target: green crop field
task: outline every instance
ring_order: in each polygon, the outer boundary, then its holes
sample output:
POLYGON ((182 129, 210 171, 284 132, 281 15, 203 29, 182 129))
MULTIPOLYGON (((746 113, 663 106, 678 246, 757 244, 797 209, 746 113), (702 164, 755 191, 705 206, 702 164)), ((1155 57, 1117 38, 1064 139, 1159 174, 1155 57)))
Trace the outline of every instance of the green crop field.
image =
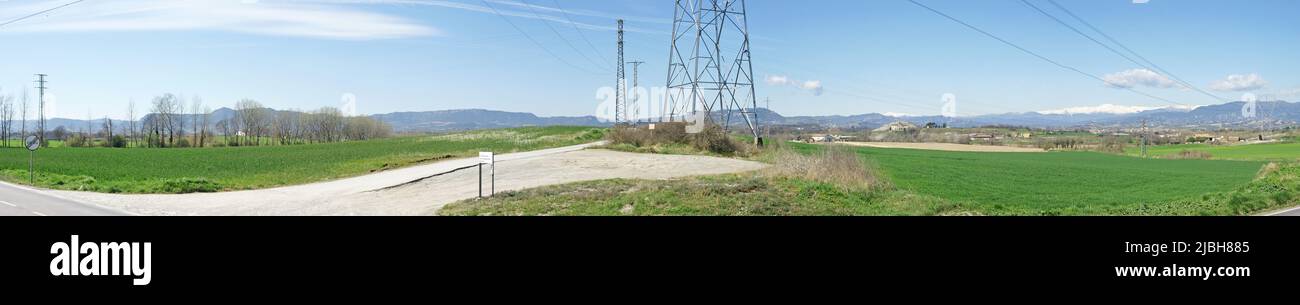
MULTIPOLYGON (((1282 142, 1278 143, 1253 144, 1249 145, 1219 145, 1197 144, 1169 145, 1148 147, 1148 154, 1156 157, 1175 154, 1185 151, 1199 151, 1211 154, 1213 159, 1230 160, 1291 161, 1300 160, 1300 142, 1282 142)), ((1140 147, 1130 147, 1126 149, 1126 154, 1135 156, 1141 153, 1140 147)))
MULTIPOLYGON (((1104 214, 1109 210, 1126 208, 1131 205, 1156 204, 1197 197, 1207 193, 1228 191, 1249 184, 1264 163, 1243 161, 1183 160, 1145 159, 1091 152, 1007 153, 988 153, 868 148, 858 148, 859 153, 879 168, 900 188, 922 194, 968 204, 985 214, 1104 214)), ((797 149, 816 149, 800 145, 797 149)))
MULTIPOLYGON (((691 178, 673 181, 610 180, 549 187, 508 194, 482 202, 467 201, 449 205, 441 215, 621 215, 964 215, 1240 215, 1293 204, 1300 191, 1300 167, 1289 164, 1265 173, 1266 179, 1256 179, 1266 162, 1246 161, 1146 159, 1092 152, 1001 153, 936 151, 861 147, 854 151, 892 183, 892 188, 876 190, 847 189, 828 184, 789 178, 763 178, 763 173, 691 178)), ((790 144, 797 151, 814 154, 822 145, 790 144)))
MULTIPOLYGON (((416 136, 364 141, 323 144, 280 146, 202 148, 117 148, 51 148, 38 151, 36 185, 47 188, 118 193, 177 193, 251 189, 308 183, 347 177, 449 158, 472 156, 479 151, 492 151, 503 153, 558 147, 596 141, 603 137, 602 129, 582 127, 540 127, 482 131, 430 136, 416 136)), ((20 148, 0 149, 0 180, 27 184, 28 152, 20 148)))

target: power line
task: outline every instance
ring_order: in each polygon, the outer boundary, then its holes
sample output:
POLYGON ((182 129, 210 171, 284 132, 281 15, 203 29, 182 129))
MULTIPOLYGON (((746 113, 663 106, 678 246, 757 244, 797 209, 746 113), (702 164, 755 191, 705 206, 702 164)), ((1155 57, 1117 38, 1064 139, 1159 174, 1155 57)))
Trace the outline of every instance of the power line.
POLYGON ((549 21, 545 19, 534 9, 532 4, 529 3, 525 0, 521 0, 522 4, 549 29, 561 39, 566 45, 572 49, 585 60, 603 70, 607 72, 610 70, 606 67, 593 60, 575 46, 563 35, 551 25, 549 21))
POLYGON ((601 73, 594 72, 573 64, 559 56, 534 38, 511 21, 486 0, 479 0, 495 14, 507 23, 513 28, 525 36, 530 41, 540 48, 549 55, 555 58, 561 62, 575 69, 585 73, 594 74, 599 74, 601 73))
MULTIPOLYGON (((1190 84, 1181 78, 1149 60, 1145 57, 1129 48, 1125 45, 1086 21, 1078 16, 1068 9, 1053 0, 1047 0, 1053 5, 1081 23, 1098 33, 1111 42, 1132 54, 1138 58, 1149 64, 1157 70, 1184 84, 1190 84)), ((1228 99, 1206 92, 1195 86, 1188 86, 1202 93, 1223 101, 1228 101, 1228 99)))
MULTIPOLYGON (((925 92, 912 89, 906 89, 877 82, 858 77, 848 77, 824 70, 814 68, 807 65, 801 65, 779 58, 768 58, 769 61, 782 63, 790 69, 797 70, 792 72, 804 72, 808 74, 828 75, 842 79, 845 83, 834 83, 830 85, 851 89, 845 91, 854 91, 864 93, 874 93, 883 97, 898 100, 904 100, 918 104, 927 105, 932 104, 917 96, 932 96, 930 92, 925 92), (859 87, 857 83, 868 83, 877 88, 859 87), (886 90, 891 90, 897 93, 891 93, 886 90)), ((1028 112, 1032 110, 1027 111, 989 102, 971 101, 963 101, 962 104, 981 106, 985 108, 997 108, 1012 113, 1028 112)), ((910 107, 919 108, 914 105, 906 105, 910 107)), ((892 105, 902 105, 896 103, 892 105)))
POLYGON ((1214 95, 1199 88, 1166 71, 1125 46, 1071 12, 1053 1, 1052 4, 1064 11, 1078 21, 1082 23, 1109 40, 1111 42, 1119 46, 1135 56, 1140 58, 1148 64, 1144 64, 1087 34, 1082 31, 1033 4, 1027 0, 1021 0, 1021 2, 1039 13, 1052 19, 1056 22, 1089 40, 1105 48, 1113 53, 1122 57, 1136 65, 1149 70, 1157 70, 1169 77, 1183 86, 1203 94, 1220 101, 1227 101, 1224 98, 1214 95))
POLYGON ((35 13, 21 17, 2 23, 0 23, 0 27, 6 26, 13 23, 20 21, 43 14, 66 7, 85 1, 86 0, 77 0, 72 2, 55 7, 35 13))
POLYGON ((562 14, 574 29, 586 43, 594 52, 597 56, 601 58, 602 62, 608 62, 608 60, 598 48, 586 37, 584 33, 577 25, 578 23, 573 20, 567 10, 562 7, 557 0, 552 0, 556 7, 562 14))
MULTIPOLYGON (((964 26, 1007 45, 1017 49, 1027 54, 1035 57, 1064 69, 1072 71, 1082 75, 1105 83, 1105 80, 1095 75, 1085 72, 1074 67, 1063 64, 1013 43, 947 14, 913 0, 906 0, 909 2, 964 26)), ((1181 106, 1187 106, 1187 105, 1153 95, 1131 88, 1121 88, 1131 92, 1168 103, 1181 106)))

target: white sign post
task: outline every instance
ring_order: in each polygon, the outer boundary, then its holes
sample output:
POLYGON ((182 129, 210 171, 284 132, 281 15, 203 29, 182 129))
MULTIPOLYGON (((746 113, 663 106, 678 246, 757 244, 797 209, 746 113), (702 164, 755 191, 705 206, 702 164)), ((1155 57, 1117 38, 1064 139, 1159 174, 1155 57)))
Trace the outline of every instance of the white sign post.
POLYGON ((479 198, 483 197, 482 193, 483 187, 482 188, 483 166, 485 164, 490 166, 490 180, 491 186, 489 196, 494 195, 495 191, 495 166, 494 153, 490 152, 480 152, 479 157, 479 198))

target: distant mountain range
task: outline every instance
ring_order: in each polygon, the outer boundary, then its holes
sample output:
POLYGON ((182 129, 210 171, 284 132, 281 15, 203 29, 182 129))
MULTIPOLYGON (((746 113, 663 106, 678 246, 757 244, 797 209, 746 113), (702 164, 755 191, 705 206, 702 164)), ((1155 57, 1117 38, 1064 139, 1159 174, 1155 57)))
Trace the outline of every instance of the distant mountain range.
MULTIPOLYGON (((1257 119, 1247 119, 1242 115, 1243 101, 1192 108, 1188 107, 1154 109, 1131 113, 1096 113, 1074 114, 1032 112, 997 114, 951 118, 939 116, 892 116, 875 113, 852 115, 812 116, 787 116, 762 108, 754 110, 763 125, 814 125, 823 127, 862 128, 872 129, 895 121, 904 121, 920 125, 928 123, 947 124, 952 127, 973 127, 995 125, 1006 125, 1042 128, 1127 128, 1140 126, 1144 120, 1149 126, 1159 128, 1251 128, 1267 123, 1275 126, 1294 125, 1300 121, 1300 103, 1276 102, 1258 102, 1257 119)), ((511 112, 477 109, 401 112, 371 115, 375 118, 389 124, 398 132, 439 132, 516 127, 565 125, 574 126, 611 126, 593 116, 559 117, 540 117, 531 113, 511 112)), ((73 131, 85 130, 89 124, 92 131, 98 131, 104 120, 83 120, 56 118, 46 122, 49 130, 62 126, 73 131)), ((211 122, 215 123, 235 116, 236 112, 228 107, 213 111, 211 122)), ((737 116, 732 118, 732 125, 742 125, 744 120, 737 116)), ((188 123, 193 119, 192 115, 183 115, 182 120, 188 123)), ((115 126, 127 126, 125 121, 114 120, 115 126)), ((29 126, 35 126, 34 122, 28 121, 29 126)))
POLYGON ((566 125, 571 126, 608 126, 609 124, 600 122, 595 116, 571 117, 540 117, 530 113, 509 112, 477 109, 451 110, 416 112, 402 112, 373 115, 373 117, 387 123, 393 127, 395 132, 433 132, 517 127, 566 125))
POLYGON ((1047 114, 1036 112, 996 114, 951 118, 939 116, 889 116, 876 113, 845 116, 796 116, 786 117, 766 109, 755 109, 761 122, 770 125, 816 125, 826 127, 855 128, 867 128, 872 129, 892 122, 903 121, 921 125, 928 123, 947 124, 952 127, 973 127, 995 125, 1005 125, 1041 128, 1126 128, 1139 126, 1145 121, 1149 126, 1159 128, 1202 128, 1206 129, 1229 128, 1251 128, 1266 123, 1275 126, 1294 125, 1300 121, 1300 103, 1291 103, 1283 101, 1257 103, 1256 117, 1252 119, 1244 117, 1242 111, 1245 102, 1233 102, 1224 104, 1196 107, 1159 108, 1131 113, 1095 113, 1073 114, 1053 113, 1047 114))

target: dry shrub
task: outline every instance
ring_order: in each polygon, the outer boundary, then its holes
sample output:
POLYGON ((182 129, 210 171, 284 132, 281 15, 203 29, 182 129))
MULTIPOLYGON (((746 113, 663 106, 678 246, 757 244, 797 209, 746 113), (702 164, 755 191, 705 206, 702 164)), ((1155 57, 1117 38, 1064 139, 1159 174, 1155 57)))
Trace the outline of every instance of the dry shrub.
POLYGON ((728 155, 734 154, 738 151, 740 146, 729 136, 723 128, 717 125, 709 124, 702 132, 688 135, 688 141, 691 146, 698 150, 711 152, 728 155))
POLYGON ((773 175, 811 180, 855 188, 877 189, 890 187, 888 181, 883 179, 875 168, 868 166, 852 148, 844 146, 826 146, 822 149, 810 154, 803 154, 787 149, 783 149, 775 152, 774 164, 769 171, 773 175))
POLYGON ((1161 156, 1160 158, 1167 159, 1190 160, 1208 160, 1213 158, 1213 155, 1207 152, 1201 151, 1183 150, 1178 153, 1161 156))
POLYGON ((622 125, 616 126, 606 135, 606 139, 612 144, 627 144, 639 147, 643 147, 676 143, 685 145, 687 136, 684 123, 657 123, 656 129, 652 130, 630 126, 622 125))
POLYGON ((612 144, 626 144, 638 147, 649 147, 661 145, 686 145, 698 150, 727 155, 745 154, 749 151, 746 145, 738 143, 729 136, 724 129, 715 124, 709 124, 702 133, 690 134, 686 133, 686 123, 678 122, 669 122, 667 123, 656 123, 656 128, 653 130, 631 126, 616 126, 606 135, 606 139, 612 144))

